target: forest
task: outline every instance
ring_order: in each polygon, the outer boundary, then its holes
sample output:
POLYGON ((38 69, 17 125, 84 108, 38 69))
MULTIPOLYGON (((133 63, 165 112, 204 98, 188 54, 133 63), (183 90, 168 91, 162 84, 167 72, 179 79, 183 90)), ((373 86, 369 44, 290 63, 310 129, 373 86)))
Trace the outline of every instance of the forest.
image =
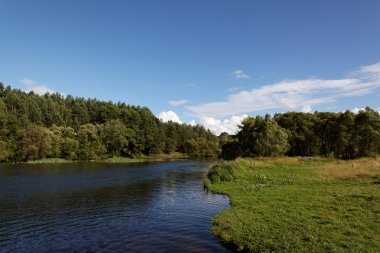
POLYGON ((356 114, 350 111, 340 112, 336 113, 332 112, 316 112, 312 113, 294 112, 289 112, 281 114, 275 114, 273 118, 268 114, 264 117, 259 116, 246 118, 239 127, 239 132, 235 135, 226 137, 227 139, 222 147, 222 158, 230 160, 240 156, 247 157, 288 155, 286 156, 313 156, 332 157, 340 159, 352 159, 362 157, 369 157, 378 155, 380 151, 380 117, 379 113, 368 107, 356 114))
POLYGON ((32 92, 27 93, 0 83, 0 162, 22 162, 50 158, 61 158, 69 160, 98 160, 116 156, 132 158, 142 156, 148 156, 152 154, 179 152, 186 153, 193 157, 206 157, 216 155, 220 146, 217 137, 200 125, 193 126, 171 122, 163 123, 146 107, 132 106, 121 103, 105 102, 94 99, 86 99, 69 95, 65 96, 57 93, 40 96, 32 92))
POLYGON ((340 112, 316 112, 312 113, 294 112, 278 113, 272 117, 268 114, 264 116, 248 117, 240 125, 236 134, 230 135, 226 133, 216 136, 209 130, 200 125, 179 124, 171 121, 164 123, 154 116, 148 108, 118 103, 100 101, 56 93, 41 96, 31 92, 27 93, 0 83, 0 162, 21 162, 52 158, 60 158, 70 160, 99 160, 112 157, 140 157, 154 154, 178 152, 188 154, 191 158, 210 157, 218 157, 229 160, 239 157, 280 156, 316 156, 333 157, 341 159, 353 159, 359 157, 376 156, 380 151, 380 114, 368 107, 356 114, 350 111, 340 112))

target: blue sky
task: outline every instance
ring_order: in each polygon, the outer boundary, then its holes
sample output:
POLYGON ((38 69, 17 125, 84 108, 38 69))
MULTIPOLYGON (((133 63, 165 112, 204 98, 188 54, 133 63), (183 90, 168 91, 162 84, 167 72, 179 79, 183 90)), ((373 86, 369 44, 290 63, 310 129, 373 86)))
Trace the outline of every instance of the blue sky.
POLYGON ((380 0, 264 1, 223 1, 219 0, 167 1, 140 0, 132 1, 85 1, 81 0, 51 1, 1 0, 0 5, 0 81, 15 88, 40 92, 55 91, 76 96, 146 106, 165 119, 179 119, 183 122, 195 122, 204 124, 218 133, 223 130, 232 131, 235 125, 243 116, 290 111, 339 111, 370 106, 380 111, 380 0))

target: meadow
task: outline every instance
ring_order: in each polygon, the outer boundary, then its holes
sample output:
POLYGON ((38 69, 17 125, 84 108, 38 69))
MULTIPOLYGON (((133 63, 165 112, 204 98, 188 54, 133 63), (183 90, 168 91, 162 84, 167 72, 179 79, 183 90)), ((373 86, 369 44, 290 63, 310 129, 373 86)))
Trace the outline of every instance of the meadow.
POLYGON ((366 158, 346 161, 330 159, 314 158, 246 158, 228 162, 217 163, 210 168, 205 184, 208 189, 214 192, 229 195, 231 203, 231 208, 222 212, 213 219, 212 232, 219 237, 224 243, 233 247, 238 251, 251 252, 380 252, 380 158, 366 158))

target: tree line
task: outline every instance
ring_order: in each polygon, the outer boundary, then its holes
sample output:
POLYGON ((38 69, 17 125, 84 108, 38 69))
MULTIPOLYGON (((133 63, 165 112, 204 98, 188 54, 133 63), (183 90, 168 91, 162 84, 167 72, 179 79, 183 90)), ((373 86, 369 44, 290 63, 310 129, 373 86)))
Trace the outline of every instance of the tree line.
POLYGON ((368 107, 355 114, 350 111, 340 112, 336 113, 332 112, 317 112, 311 113, 293 112, 289 112, 281 114, 276 114, 272 118, 269 114, 264 117, 259 116, 246 118, 241 124, 236 135, 224 137, 225 140, 222 146, 222 157, 225 159, 234 159, 240 156, 246 156, 250 157, 259 156, 276 156, 280 155, 297 156, 329 156, 341 159, 351 159, 359 157, 375 156, 380 153, 380 117, 379 113, 368 107))
POLYGON ((58 93, 38 95, 33 92, 26 93, 18 89, 13 89, 0 83, 0 161, 4 162, 27 161, 48 158, 61 158, 73 160, 94 160, 117 156, 134 158, 153 154, 177 152, 186 153, 193 157, 220 157, 226 159, 233 159, 240 156, 275 156, 279 155, 298 156, 331 156, 341 159, 352 159, 357 157, 372 156, 380 153, 380 114, 368 107, 356 114, 349 111, 336 113, 330 112, 317 112, 313 113, 291 112, 265 116, 247 117, 240 125, 235 136, 222 133, 219 137, 200 125, 194 126, 172 122, 162 122, 146 107, 126 105, 125 103, 115 103, 62 95, 58 93))
POLYGON ((195 157, 215 156, 220 146, 218 138, 210 131, 199 125, 194 126, 172 122, 162 123, 147 107, 132 106, 121 103, 106 102, 95 99, 87 99, 79 97, 65 96, 58 93, 38 95, 32 91, 28 93, 10 87, 0 83, 0 161, 4 162, 13 161, 27 161, 46 158, 61 158, 73 160, 93 160, 106 158, 114 156, 132 157, 162 153, 183 152, 195 157))

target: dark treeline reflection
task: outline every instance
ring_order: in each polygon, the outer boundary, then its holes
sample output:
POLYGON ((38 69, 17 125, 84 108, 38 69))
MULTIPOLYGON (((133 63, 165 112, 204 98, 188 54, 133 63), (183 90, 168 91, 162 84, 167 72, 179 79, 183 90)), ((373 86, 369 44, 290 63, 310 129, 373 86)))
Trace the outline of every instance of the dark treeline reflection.
POLYGON ((41 215, 45 217, 50 215, 55 216, 59 210, 59 216, 70 215, 70 210, 71 209, 80 210, 90 213, 94 211, 94 207, 99 208, 95 211, 98 213, 102 206, 119 206, 117 207, 127 206, 133 209, 133 205, 137 204, 141 207, 148 207, 150 201, 153 197, 153 188, 158 187, 154 181, 150 183, 139 183, 122 186, 112 186, 75 192, 59 193, 55 194, 47 193, 43 193, 37 196, 32 196, 21 201, 9 199, 0 201, 0 209, 9 211, 12 216, 23 215, 26 209, 30 210, 33 214, 33 209, 37 207, 39 212, 34 214, 39 216, 41 215), (62 210, 69 210, 67 214, 62 210))
POLYGON ((26 161, 47 158, 61 158, 75 160, 90 160, 101 159, 114 156, 135 157, 160 153, 182 152, 197 157, 215 156, 219 147, 218 138, 208 130, 199 125, 194 126, 172 122, 164 123, 157 119, 148 108, 117 103, 99 101, 95 99, 86 99, 69 95, 65 97, 58 93, 40 96, 32 92, 26 93, 17 89, 13 89, 9 86, 5 87, 0 82, 0 161, 26 161))

